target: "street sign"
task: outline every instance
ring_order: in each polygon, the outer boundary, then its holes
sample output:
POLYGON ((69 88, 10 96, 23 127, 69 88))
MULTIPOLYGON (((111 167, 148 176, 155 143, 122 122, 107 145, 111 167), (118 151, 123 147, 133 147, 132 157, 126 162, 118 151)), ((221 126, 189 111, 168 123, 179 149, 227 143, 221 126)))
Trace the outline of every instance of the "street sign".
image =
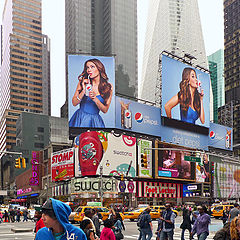
POLYGON ((196 162, 200 163, 201 162, 201 158, 192 156, 184 156, 184 160, 187 161, 196 162))

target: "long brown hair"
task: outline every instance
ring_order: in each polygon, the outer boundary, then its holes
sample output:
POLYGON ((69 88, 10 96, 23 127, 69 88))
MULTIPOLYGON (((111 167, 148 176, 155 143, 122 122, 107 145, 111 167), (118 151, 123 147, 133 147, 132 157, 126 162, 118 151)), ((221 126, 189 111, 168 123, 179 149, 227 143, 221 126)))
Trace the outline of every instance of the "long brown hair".
POLYGON ((231 240, 239 240, 239 234, 237 228, 237 224, 239 220, 240 222, 240 218, 239 217, 235 217, 231 222, 230 226, 230 230, 231 240))
MULTIPOLYGON (((184 68, 183 72, 182 73, 182 80, 179 85, 180 89, 180 90, 178 93, 178 97, 180 105, 181 111, 182 111, 184 116, 187 116, 188 109, 190 104, 191 104, 191 94, 189 84, 191 71, 194 71, 196 75, 196 73, 195 70, 191 68, 184 68)), ((200 95, 196 88, 196 91, 194 92, 193 105, 198 114, 199 117, 200 115, 201 108, 200 99, 200 95)))
MULTIPOLYGON (((89 59, 91 60, 87 60, 84 65, 84 69, 82 73, 78 76, 79 81, 83 81, 83 79, 87 79, 88 78, 87 69, 87 63, 90 62, 94 63, 96 66, 99 72, 100 76, 100 84, 99 82, 98 90, 101 96, 103 97, 104 101, 105 101, 109 98, 112 88, 111 84, 108 82, 108 78, 106 72, 105 73, 105 68, 101 61, 97 59, 89 59)), ((92 84, 92 80, 90 78, 90 80, 92 84)))

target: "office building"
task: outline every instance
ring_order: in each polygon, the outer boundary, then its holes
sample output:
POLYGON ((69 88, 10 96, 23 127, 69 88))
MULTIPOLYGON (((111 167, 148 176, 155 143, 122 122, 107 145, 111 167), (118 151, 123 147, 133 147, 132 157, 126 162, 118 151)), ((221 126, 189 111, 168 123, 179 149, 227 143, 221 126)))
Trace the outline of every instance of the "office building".
POLYGON ((225 79, 225 102, 230 105, 233 104, 233 135, 234 145, 238 145, 237 146, 239 150, 240 143, 240 85, 240 58, 239 51, 240 39, 239 37, 240 27, 239 23, 240 21, 239 17, 240 5, 238 0, 224 0, 224 57, 225 79))
MULTIPOLYGON (((130 0, 126 1, 112 0, 103 1, 95 0, 65 0, 65 34, 66 54, 100 55, 101 56, 115 56, 116 80, 116 92, 122 94, 134 97, 137 97, 138 88, 137 73, 138 75, 137 52, 137 0, 130 0)), ((67 104, 61 108, 61 115, 67 116, 67 104)), ((66 96, 68 96, 68 86, 67 88, 66 96)))
POLYGON ((49 52, 47 37, 42 35, 41 0, 5 0, 3 12, 3 18, 1 30, 2 39, 1 44, 2 53, 1 54, 1 67, 0 96, 1 100, 0 117, 0 150, 10 150, 16 143, 16 121, 19 115, 22 111, 43 114, 41 113, 50 114, 50 88, 49 59, 47 52, 49 52), (49 62, 43 65, 43 56, 45 54, 49 62))
POLYGON ((150 3, 147 24, 144 52, 142 71, 141 87, 140 92, 140 98, 146 100, 150 101, 155 103, 157 98, 159 98, 159 94, 157 91, 159 83, 157 83, 159 67, 159 55, 165 50, 180 57, 183 57, 187 55, 193 56, 192 63, 208 69, 208 65, 202 32, 197 0, 186 0, 182 1, 176 0, 151 0, 150 3))
POLYGON ((210 73, 211 83, 213 95, 213 119, 215 123, 218 123, 218 108, 224 105, 225 103, 225 97, 224 68, 224 52, 222 48, 214 53, 209 56, 208 55, 208 60, 210 73))

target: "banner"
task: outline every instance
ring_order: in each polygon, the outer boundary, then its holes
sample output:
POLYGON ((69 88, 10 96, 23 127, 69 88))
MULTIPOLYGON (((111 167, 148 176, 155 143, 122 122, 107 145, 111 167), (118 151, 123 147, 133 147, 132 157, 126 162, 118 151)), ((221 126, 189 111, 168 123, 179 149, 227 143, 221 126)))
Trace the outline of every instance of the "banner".
POLYGON ((76 157, 75 172, 75 177, 80 176, 101 175, 111 175, 127 177, 136 177, 136 138, 125 135, 118 134, 99 131, 92 131, 90 132, 85 132, 75 138, 75 146, 78 150, 76 152, 78 156, 76 157))
POLYGON ((68 55, 68 98, 69 128, 79 128, 83 127, 88 128, 115 128, 115 66, 113 57, 88 56, 78 55, 68 55))
POLYGON ((74 178, 74 148, 69 148, 71 149, 65 149, 61 151, 52 153, 51 156, 51 165, 52 181, 60 181, 72 178, 73 176, 74 178))

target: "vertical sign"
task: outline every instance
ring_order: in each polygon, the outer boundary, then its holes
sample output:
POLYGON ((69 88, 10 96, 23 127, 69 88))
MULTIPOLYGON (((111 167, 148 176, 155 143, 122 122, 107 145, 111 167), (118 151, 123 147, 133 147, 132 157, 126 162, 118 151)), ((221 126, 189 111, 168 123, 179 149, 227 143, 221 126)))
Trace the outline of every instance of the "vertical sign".
POLYGON ((35 151, 33 151, 32 154, 32 161, 31 159, 32 167, 32 176, 29 181, 29 185, 35 186, 39 185, 39 152, 35 151))

